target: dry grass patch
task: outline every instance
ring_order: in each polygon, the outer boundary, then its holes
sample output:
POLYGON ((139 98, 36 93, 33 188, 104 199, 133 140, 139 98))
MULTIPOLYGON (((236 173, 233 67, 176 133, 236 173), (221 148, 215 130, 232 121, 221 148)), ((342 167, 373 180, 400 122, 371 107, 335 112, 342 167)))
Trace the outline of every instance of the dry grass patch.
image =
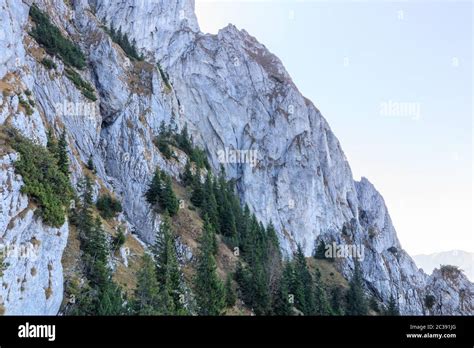
POLYGON ((128 295, 132 295, 136 287, 137 283, 137 275, 142 266, 142 262, 141 258, 145 251, 143 247, 134 236, 129 234, 126 239, 124 246, 129 249, 130 253, 127 258, 128 262, 128 266, 127 268, 120 258, 114 273, 113 277, 116 283, 123 287, 128 295))
POLYGON ((67 243, 64 251, 62 257, 61 262, 63 267, 63 271, 66 278, 74 273, 79 271, 81 258, 80 253, 80 246, 79 233, 75 225, 69 224, 69 231, 67 243))
POLYGON ((313 275, 318 267, 321 274, 321 279, 324 284, 329 288, 340 287, 346 289, 350 288, 348 282, 343 276, 336 268, 333 262, 326 260, 319 259, 315 259, 311 257, 307 259, 308 266, 313 275))

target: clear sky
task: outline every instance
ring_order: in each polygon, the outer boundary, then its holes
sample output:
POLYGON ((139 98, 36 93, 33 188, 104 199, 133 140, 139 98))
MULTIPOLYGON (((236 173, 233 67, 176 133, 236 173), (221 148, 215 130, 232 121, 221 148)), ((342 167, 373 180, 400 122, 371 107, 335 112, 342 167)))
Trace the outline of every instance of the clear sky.
POLYGON ((328 121, 339 140, 352 168, 355 180, 364 175, 374 184, 384 197, 402 245, 411 254, 436 252, 454 249, 474 251, 473 208, 472 82, 473 78, 473 5, 471 1, 369 1, 223 0, 196 0, 196 10, 202 32, 215 33, 229 23, 246 30, 280 58, 302 93, 314 102, 328 121))

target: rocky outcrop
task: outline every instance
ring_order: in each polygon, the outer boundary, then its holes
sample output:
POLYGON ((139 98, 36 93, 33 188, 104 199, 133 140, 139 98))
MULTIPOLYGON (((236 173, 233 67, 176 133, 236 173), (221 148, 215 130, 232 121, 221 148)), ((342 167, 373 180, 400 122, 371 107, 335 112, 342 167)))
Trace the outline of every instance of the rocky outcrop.
POLYGON ((473 285, 462 272, 454 268, 448 266, 440 269, 435 269, 427 281, 427 289, 426 293, 434 297, 436 303, 430 308, 426 308, 426 303, 424 309, 427 314, 438 315, 449 315, 453 314, 462 315, 472 315, 474 310, 474 303, 473 299, 474 289, 473 285))
POLYGON ((68 224, 66 223, 59 228, 51 228, 44 225, 34 214, 34 208, 28 202, 28 198, 20 192, 23 183, 21 177, 15 174, 12 163, 18 158, 13 154, 0 157, 0 200, 1 204, 0 231, 0 247, 6 267, 1 278, 0 297, 0 307, 3 313, 11 315, 54 315, 58 312, 63 296, 63 274, 61 262, 62 253, 68 237, 68 224))
MULTIPOLYGON (((48 13, 56 25, 82 48, 89 66, 79 74, 94 85, 98 101, 88 101, 63 74, 64 65, 56 58, 57 69, 49 71, 39 63, 42 51, 27 34, 29 1, 19 4, 10 0, 0 0, 3 35, 0 39, 0 80, 32 90, 37 106, 30 117, 18 109, 18 96, 3 97, 0 107, 0 121, 16 126, 23 134, 44 144, 46 127, 67 131, 71 161, 72 180, 75 184, 83 173, 82 166, 91 155, 97 171, 98 182, 121 198, 125 217, 144 241, 151 242, 160 219, 152 214, 143 197, 149 179, 158 165, 176 178, 185 164, 185 156, 178 154, 178 160, 165 160, 152 143, 161 122, 171 123, 180 128, 187 124, 195 142, 206 150, 214 171, 223 164, 229 177, 235 179, 242 199, 264 224, 272 221, 278 232, 283 251, 290 255, 298 242, 309 256, 316 240, 363 246, 365 251, 361 266, 368 292, 384 303, 392 296, 397 298, 403 314, 424 314, 423 300, 428 288, 436 293, 445 290, 452 293, 451 299, 464 288, 463 301, 444 299, 444 314, 472 313, 472 307, 460 305, 473 299, 472 284, 466 283, 460 288, 448 282, 435 281, 417 269, 410 257, 402 249, 382 197, 366 179, 355 182, 340 144, 318 109, 300 93, 278 58, 246 32, 230 25, 213 35, 200 33, 194 11, 194 2, 190 0, 166 1, 86 0, 63 2, 39 2, 38 6, 48 13), (147 59, 142 62, 130 60, 105 32, 103 26, 113 27, 127 33, 147 59), (237 159, 221 155, 233 151, 247 155, 237 159), (69 101, 75 104, 73 109, 65 107, 69 101)), ((6 303, 7 313, 26 313, 33 309, 9 298, 6 303)), ((355 258, 349 257, 339 260, 338 267, 347 278, 351 277, 355 258)), ((56 247, 42 257, 60 260, 63 246, 58 239, 56 247)), ((53 294, 60 294, 61 275, 53 267, 53 294)), ((55 233, 35 220, 39 239, 55 233)), ((53 313, 55 307, 41 298, 38 312, 53 313)), ((6 274, 20 274, 24 270, 18 265, 9 264, 6 274)), ((15 227, 8 233, 21 239, 23 229, 15 227)))

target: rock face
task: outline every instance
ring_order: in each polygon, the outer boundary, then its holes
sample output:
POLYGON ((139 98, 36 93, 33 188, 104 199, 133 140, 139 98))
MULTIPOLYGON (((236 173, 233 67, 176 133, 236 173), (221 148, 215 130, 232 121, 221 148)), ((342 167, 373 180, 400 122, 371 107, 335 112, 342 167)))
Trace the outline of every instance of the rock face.
MULTIPOLYGON (((154 170, 158 165, 176 178, 186 162, 183 156, 171 161, 164 159, 152 143, 162 121, 181 127, 187 124, 195 142, 206 150, 214 171, 223 164, 229 177, 235 179, 242 199, 264 224, 272 221, 278 232, 283 251, 289 255, 299 242, 307 255, 311 254, 316 240, 364 246, 364 258, 360 262, 368 293, 386 303, 392 294, 398 299, 401 312, 405 314, 425 314, 424 298, 427 294, 449 292, 449 298, 443 298, 443 314, 473 314, 474 286, 459 274, 459 285, 445 281, 441 274, 429 277, 417 269, 410 256, 403 251, 381 196, 366 178, 355 183, 350 167, 337 139, 317 108, 299 92, 279 60, 245 31, 230 25, 215 35, 201 34, 194 12, 194 2, 190 0, 134 0, 72 1, 67 5, 59 1, 38 3, 60 29, 80 46, 88 61, 88 67, 80 74, 95 86, 99 100, 91 104, 63 74, 64 65, 56 58, 57 69, 49 71, 38 62, 38 46, 28 35, 28 2, 20 4, 12 0, 0 0, 3 35, 0 34, 0 80, 31 89, 37 106, 33 115, 27 116, 18 108, 18 96, 1 97, 0 122, 13 124, 24 134, 45 144, 45 127, 53 127, 57 132, 64 127, 68 135, 73 183, 82 176, 82 165, 92 156, 100 182, 121 198, 126 218, 144 240, 151 243, 160 219, 151 213, 142 195, 154 170), (126 32, 146 58, 144 62, 131 61, 103 30, 103 24, 126 32), (221 156, 237 150, 248 157, 221 156), (64 106, 74 101, 73 111, 64 106)), ((33 308, 18 300, 21 291, 7 299, 1 289, 7 314, 32 313, 33 308)), ((61 236, 42 258, 60 260, 68 227, 63 225, 61 236)), ((60 300, 40 299, 40 285, 34 298, 39 304, 35 312, 54 314, 60 300)), ((355 259, 349 257, 339 260, 338 266, 346 277, 351 277, 355 259)), ((53 266, 52 282, 53 294, 62 294, 62 275, 53 266)), ((34 225, 41 239, 55 233, 37 221, 34 225)), ((15 227, 0 232, 21 238, 23 229, 15 227)), ((22 267, 10 263, 5 274, 21 274, 22 267)), ((3 165, 1 175, 12 172, 11 161, 3 165)), ((13 195, 12 187, 7 187, 7 195, 13 195)))
POLYGON ((45 226, 41 221, 34 216, 34 209, 30 209, 27 197, 19 192, 23 183, 20 177, 14 173, 12 162, 16 160, 16 155, 7 155, 0 158, 0 184, 3 189, 0 193, 1 203, 0 237, 4 261, 7 266, 3 274, 0 290, 0 306, 6 314, 17 315, 54 315, 58 312, 63 296, 63 278, 61 260, 62 252, 66 244, 68 233, 68 224, 66 223, 58 229, 45 226))
POLYGON ((435 269, 427 282, 427 286, 437 303, 431 308, 427 308, 426 310, 429 314, 440 315, 449 315, 453 313, 465 315, 472 315, 474 308, 474 303, 472 300, 472 283, 461 273, 454 272, 454 274, 446 271, 442 269, 435 269))

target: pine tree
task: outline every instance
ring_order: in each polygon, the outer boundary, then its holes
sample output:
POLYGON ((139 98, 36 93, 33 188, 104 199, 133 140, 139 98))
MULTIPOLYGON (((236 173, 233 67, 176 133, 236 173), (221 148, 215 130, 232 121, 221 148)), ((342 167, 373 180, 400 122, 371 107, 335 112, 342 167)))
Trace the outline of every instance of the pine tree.
POLYGON ((82 193, 81 197, 82 207, 85 209, 89 209, 92 207, 93 203, 93 185, 92 180, 87 174, 83 179, 80 185, 80 188, 82 193))
POLYGON ((234 290, 232 286, 231 276, 229 274, 226 279, 225 286, 225 303, 227 307, 233 307, 236 301, 236 295, 234 290))
POLYGON ((278 281, 281 276, 282 271, 283 267, 282 260, 282 256, 276 231, 272 221, 270 221, 266 229, 265 242, 265 259, 264 263, 265 267, 265 271, 267 274, 269 292, 273 303, 273 297, 277 294, 279 286, 278 281))
POLYGON ((399 316, 400 314, 399 308, 397 303, 393 295, 394 294, 392 294, 389 301, 388 306, 385 312, 385 315, 390 316, 399 316))
POLYGON ((250 271, 248 266, 243 265, 243 263, 239 261, 235 273, 235 279, 239 286, 240 297, 244 303, 251 307, 253 302, 254 295, 253 288, 253 283, 252 274, 250 271))
POLYGON ((219 231, 220 227, 219 220, 217 202, 213 190, 213 180, 211 176, 210 172, 208 172, 203 188, 203 198, 201 206, 201 210, 203 215, 208 215, 209 221, 213 226, 216 231, 219 231))
POLYGON ((181 178, 184 185, 187 186, 191 185, 193 182, 193 175, 191 171, 191 167, 190 162, 191 161, 187 160, 184 170, 184 171, 181 178))
POLYGON ((314 258, 319 259, 326 259, 326 254, 325 256, 326 248, 325 241, 321 240, 315 249, 314 256, 314 258))
POLYGON ((67 176, 69 176, 69 160, 67 151, 67 147, 66 132, 64 129, 59 139, 57 148, 58 150, 58 165, 60 170, 67 176))
POLYGON ((168 273, 165 276, 165 283, 160 285, 160 303, 158 309, 164 315, 177 315, 177 308, 175 302, 173 298, 173 291, 170 283, 168 273))
POLYGON ((70 315, 84 316, 89 315, 97 315, 97 309, 96 307, 97 303, 97 293, 96 289, 92 288, 86 281, 83 287, 79 291, 77 295, 75 295, 75 304, 67 310, 67 314, 70 315))
POLYGON ((228 184, 225 180, 224 174, 221 172, 219 180, 219 193, 216 200, 218 207, 219 219, 220 233, 225 236, 226 240, 231 247, 238 245, 237 231, 235 217, 233 208, 231 202, 230 198, 233 193, 229 188, 228 184))
POLYGON ((162 191, 162 186, 161 171, 157 168, 155 171, 154 175, 149 185, 148 184, 148 189, 145 195, 147 202, 153 206, 154 205, 159 201, 162 191))
POLYGON ((241 250, 244 255, 252 249, 253 242, 252 244, 251 223, 252 219, 249 208, 246 204, 242 216, 242 222, 239 227, 239 246, 241 250))
POLYGON ((274 297, 277 291, 277 285, 275 280, 278 276, 280 266, 279 251, 274 251, 274 242, 278 243, 276 237, 272 235, 272 227, 269 228, 270 236, 262 224, 259 224, 255 216, 250 216, 244 212, 240 215, 247 220, 243 225, 246 230, 244 238, 240 238, 243 250, 242 256, 248 267, 239 267, 236 277, 243 295, 243 299, 246 304, 253 309, 254 313, 258 315, 271 314, 271 303, 275 301, 274 297))
POLYGON ((96 172, 96 171, 93 161, 92 155, 90 155, 86 165, 87 168, 94 173, 96 172))
POLYGON ((158 211, 167 213, 171 216, 173 216, 178 212, 179 208, 179 202, 173 190, 172 185, 172 181, 170 177, 164 172, 157 168, 145 194, 146 201, 153 206, 158 208, 158 211))
POLYGON ((160 133, 160 134, 156 139, 156 144, 161 153, 168 159, 172 158, 174 155, 174 154, 170 147, 169 143, 169 139, 160 133))
POLYGON ((169 216, 164 213, 159 231, 155 239, 155 243, 153 247, 153 252, 156 264, 156 277, 159 285, 160 293, 160 299, 162 303, 161 312, 168 315, 178 315, 187 314, 180 297, 184 294, 182 287, 182 274, 179 266, 173 233, 171 227, 171 222, 169 216))
POLYGON ((331 302, 332 313, 337 316, 344 315, 344 306, 343 301, 344 301, 341 289, 340 287, 336 287, 332 289, 331 302))
POLYGON ((167 212, 170 216, 174 216, 178 212, 179 208, 179 202, 172 188, 172 182, 170 177, 164 174, 164 187, 160 197, 160 205, 163 210, 167 212))
POLYGON ((226 237, 226 239, 231 247, 233 247, 238 244, 236 225, 235 217, 228 200, 225 200, 221 212, 219 222, 220 226, 221 234, 226 237))
POLYGON ((118 229, 117 235, 114 237, 113 242, 113 250, 114 252, 120 249, 125 243, 127 238, 124 232, 124 229, 120 226, 118 229))
POLYGON ((101 224, 100 218, 97 217, 94 224, 94 227, 86 237, 86 242, 84 246, 84 251, 86 259, 86 265, 89 279, 95 284, 99 286, 105 286, 109 280, 111 272, 108 266, 108 260, 109 248, 107 240, 101 224))
POLYGON ((171 222, 168 216, 164 214, 161 221, 159 230, 156 234, 154 243, 152 247, 153 256, 156 263, 156 276, 159 284, 163 284, 165 281, 166 272, 167 272, 166 268, 168 263, 169 255, 169 245, 172 238, 171 222))
POLYGON ((123 40, 122 42, 124 51, 129 54, 133 56, 133 49, 132 51, 131 46, 128 38, 128 34, 126 33, 124 33, 123 36, 123 40))
POLYGON ((177 146, 187 154, 190 155, 192 151, 192 145, 188 132, 187 123, 183 128, 180 133, 177 137, 177 146))
POLYGON ((253 266, 252 270, 253 300, 251 305, 256 315, 266 315, 270 313, 271 305, 271 300, 269 292, 267 275, 264 268, 262 264, 258 264, 253 266))
POLYGON ((258 222, 255 216, 252 215, 248 217, 247 226, 247 230, 245 233, 245 237, 247 237, 243 240, 242 247, 244 251, 242 257, 251 267, 256 264, 260 262, 260 245, 258 237, 259 233, 259 227, 258 222))
POLYGON ((117 32, 116 31, 116 36, 117 40, 116 41, 118 45, 122 47, 123 45, 123 37, 121 28, 120 26, 117 32))
POLYGON ((355 261, 355 266, 354 273, 353 277, 350 283, 350 287, 347 294, 347 305, 346 314, 355 316, 360 315, 367 315, 368 311, 367 301, 364 294, 363 285, 363 281, 359 263, 355 261))
POLYGON ((136 41, 134 38, 131 43, 131 53, 134 58, 138 60, 143 60, 142 56, 139 54, 136 48, 136 41))
POLYGON ((112 272, 108 265, 108 256, 110 251, 110 247, 108 242, 99 217, 94 219, 92 213, 92 207, 93 203, 92 194, 92 180, 87 176, 80 182, 80 201, 77 214, 77 227, 78 227, 85 269, 84 270, 91 289, 86 293, 81 294, 83 298, 77 305, 73 312, 88 314, 103 315, 117 315, 127 313, 123 305, 123 298, 121 289, 112 281, 112 272))
POLYGON ((56 140, 51 129, 49 129, 47 133, 47 148, 49 151, 51 153, 57 157, 58 149, 57 147, 58 145, 56 140))
POLYGON ((66 133, 64 129, 60 136, 59 141, 56 140, 51 129, 47 133, 47 148, 53 155, 57 160, 59 170, 67 176, 69 176, 69 160, 67 150, 67 146, 66 133))
POLYGON ((93 228, 93 217, 92 213, 91 208, 93 204, 92 191, 92 182, 89 176, 85 176, 81 181, 79 185, 79 188, 81 192, 80 197, 80 204, 78 208, 77 219, 77 223, 80 234, 81 239, 83 242, 87 239, 91 232, 93 228))
POLYGON ((278 236, 272 221, 270 221, 266 229, 266 232, 268 244, 271 249, 271 252, 273 252, 277 253, 279 257, 277 258, 281 259, 281 252, 279 247, 279 243, 278 236))
POLYGON ((321 278, 321 274, 319 270, 320 269, 316 269, 315 275, 314 288, 314 297, 315 309, 313 314, 322 316, 323 315, 329 315, 333 314, 328 300, 327 295, 322 283, 321 278))
POLYGON ((230 204, 232 208, 234 217, 235 218, 236 234, 236 241, 237 245, 240 245, 240 230, 241 232, 245 223, 244 218, 244 211, 241 204, 239 196, 234 192, 232 191, 230 194, 230 204))
POLYGON ((196 172, 193 178, 192 189, 192 194, 190 199, 194 206, 199 207, 202 205, 204 196, 203 191, 203 189, 201 181, 201 176, 199 168, 197 168, 196 172))
POLYGON ((122 206, 120 202, 109 194, 104 194, 99 197, 96 202, 96 206, 99 211, 101 216, 105 219, 109 219, 115 217, 117 213, 121 212, 122 210, 122 206))
POLYGON ((214 245, 213 247, 214 232, 208 223, 203 229, 203 234, 201 241, 197 262, 196 273, 194 280, 194 286, 199 315, 221 315, 225 306, 225 290, 221 280, 219 278, 216 271, 217 268, 213 253, 214 245))
POLYGON ((278 240, 273 224, 270 222, 267 229, 253 217, 252 228, 254 237, 253 246, 253 250, 251 249, 251 255, 248 259, 252 276, 252 296, 253 300, 252 307, 257 315, 267 315, 272 313, 272 305, 279 296, 279 287, 278 280, 281 276, 282 269, 281 256, 278 240))
POLYGON ((298 244, 296 253, 294 257, 294 281, 293 290, 295 297, 295 306, 300 310, 306 315, 312 314, 315 310, 313 293, 312 284, 313 283, 312 278, 307 266, 305 257, 303 253, 302 248, 298 244))
POLYGON ((273 306, 274 314, 282 316, 288 316, 292 314, 292 309, 293 305, 291 302, 290 295, 294 296, 290 292, 291 285, 293 282, 293 271, 292 262, 286 261, 284 265, 282 274, 279 283, 278 291, 274 301, 273 306))
POLYGON ((217 255, 218 249, 218 244, 217 242, 215 229, 213 225, 211 224, 207 215, 204 215, 203 218, 204 222, 203 226, 203 230, 208 231, 208 233, 203 234, 203 238, 205 239, 205 244, 210 246, 211 248, 211 252, 213 256, 217 255))
POLYGON ((99 292, 96 306, 97 310, 96 315, 109 316, 107 315, 113 316, 122 315, 127 313, 127 309, 123 305, 124 302, 121 289, 112 281, 109 281, 99 288, 99 292))

